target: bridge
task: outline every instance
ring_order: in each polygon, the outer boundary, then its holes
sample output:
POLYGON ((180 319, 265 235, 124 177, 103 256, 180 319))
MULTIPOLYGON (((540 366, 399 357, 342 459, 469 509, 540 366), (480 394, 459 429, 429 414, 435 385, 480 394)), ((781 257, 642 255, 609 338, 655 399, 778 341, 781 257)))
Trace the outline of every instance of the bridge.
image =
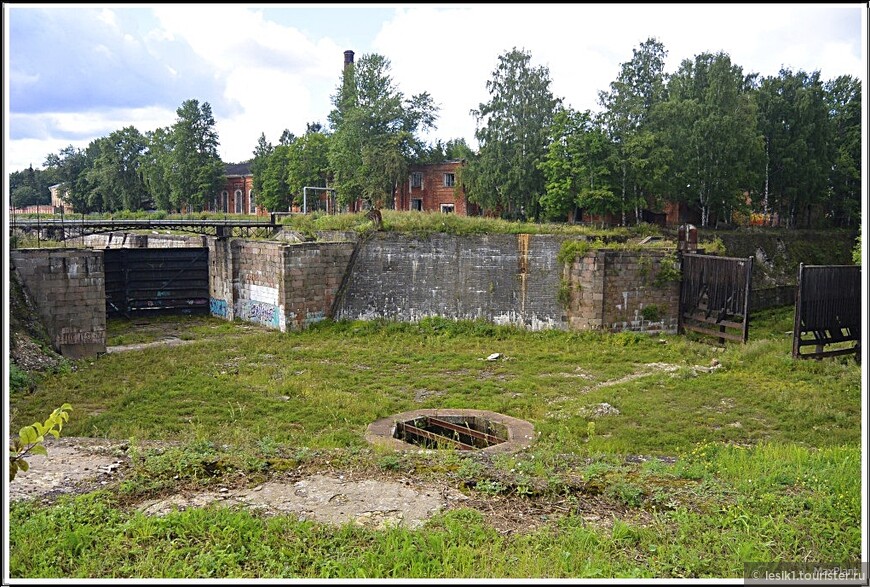
POLYGON ((131 220, 123 219, 104 219, 96 220, 90 219, 50 218, 11 218, 9 226, 12 232, 18 231, 29 232, 35 231, 49 235, 54 239, 58 240, 95 234, 115 232, 148 230, 179 231, 218 237, 269 237, 282 226, 276 222, 276 218, 273 214, 268 221, 240 220, 219 220, 167 219, 160 220, 144 219, 131 220))

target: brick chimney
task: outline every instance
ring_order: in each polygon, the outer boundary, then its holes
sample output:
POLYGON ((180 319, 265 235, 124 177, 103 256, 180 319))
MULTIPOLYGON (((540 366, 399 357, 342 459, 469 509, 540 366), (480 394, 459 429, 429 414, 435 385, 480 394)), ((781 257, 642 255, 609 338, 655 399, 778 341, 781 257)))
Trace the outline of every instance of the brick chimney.
POLYGON ((354 51, 350 50, 346 50, 345 52, 344 50, 344 67, 345 67, 350 64, 353 64, 354 60, 354 51))

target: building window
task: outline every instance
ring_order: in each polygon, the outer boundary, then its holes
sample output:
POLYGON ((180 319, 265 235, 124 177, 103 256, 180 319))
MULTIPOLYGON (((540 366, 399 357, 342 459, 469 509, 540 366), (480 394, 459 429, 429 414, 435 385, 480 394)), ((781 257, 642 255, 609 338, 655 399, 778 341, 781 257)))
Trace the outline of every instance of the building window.
POLYGON ((422 172, 413 172, 411 175, 411 182, 410 188, 422 188, 423 175, 422 172))
POLYGON ((411 201, 411 205, 410 209, 413 211, 422 211, 423 209, 423 200, 421 199, 412 199, 411 201))
POLYGON ((453 213, 454 211, 454 204, 441 204, 440 207, 442 213, 453 213))
POLYGON ((256 206, 254 194, 254 193, 253 189, 249 190, 249 210, 250 214, 255 214, 256 212, 256 206))
POLYGON ((242 190, 237 189, 234 193, 235 205, 235 211, 237 214, 241 214, 243 210, 243 194, 242 190))
POLYGON ((455 182, 455 174, 453 173, 445 173, 444 176, 444 186, 447 187, 453 187, 455 182))
POLYGON ((226 214, 229 210, 229 206, 228 197, 229 195, 227 191, 222 191, 221 195, 222 205, 222 211, 226 214))

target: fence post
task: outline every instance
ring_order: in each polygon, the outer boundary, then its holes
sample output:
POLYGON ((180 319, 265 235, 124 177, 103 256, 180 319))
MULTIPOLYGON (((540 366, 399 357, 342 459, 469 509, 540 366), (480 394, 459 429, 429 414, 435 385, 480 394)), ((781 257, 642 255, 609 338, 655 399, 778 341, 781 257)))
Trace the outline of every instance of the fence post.
POLYGON ((802 320, 801 309, 802 305, 801 296, 803 281, 803 272, 804 264, 800 262, 799 269, 799 273, 797 283, 793 333, 793 345, 792 354, 793 358, 798 358, 800 355, 800 349, 801 327, 802 320))
POLYGON ((751 293, 751 283, 753 263, 753 257, 748 257, 748 261, 745 280, 746 280, 744 301, 743 322, 743 343, 746 344, 748 340, 749 328, 750 299, 751 293))

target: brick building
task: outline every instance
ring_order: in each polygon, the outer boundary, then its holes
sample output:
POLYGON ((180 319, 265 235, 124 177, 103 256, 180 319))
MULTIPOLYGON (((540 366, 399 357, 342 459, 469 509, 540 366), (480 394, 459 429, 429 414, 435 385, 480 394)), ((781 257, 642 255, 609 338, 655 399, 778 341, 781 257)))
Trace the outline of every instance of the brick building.
POLYGON ((212 201, 207 206, 209 211, 231 214, 267 215, 268 211, 257 204, 253 186, 253 175, 250 169, 250 163, 241 163, 237 164, 225 164, 226 182, 212 201))
POLYGON ((457 191, 456 186, 459 168, 464 164, 463 160, 453 160, 435 164, 417 164, 410 167, 407 182, 399 186, 394 198, 394 206, 396 210, 409 211, 432 211, 446 213, 454 213, 467 216, 481 214, 478 206, 472 203, 468 203, 464 191, 460 186, 457 191))

